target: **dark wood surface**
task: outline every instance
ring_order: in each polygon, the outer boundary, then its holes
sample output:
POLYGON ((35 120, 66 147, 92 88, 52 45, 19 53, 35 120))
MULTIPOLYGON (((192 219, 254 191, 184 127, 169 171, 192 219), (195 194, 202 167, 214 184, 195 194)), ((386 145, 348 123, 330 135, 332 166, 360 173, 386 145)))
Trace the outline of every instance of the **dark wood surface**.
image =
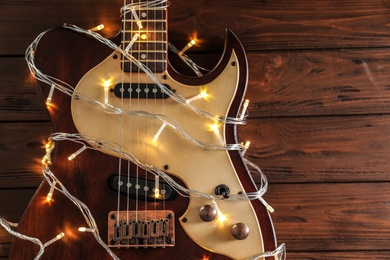
MULTIPOLYGON (((389 140, 390 120, 390 27, 390 2, 377 0, 331 1, 284 1, 226 0, 180 1, 172 1, 169 13, 169 40, 179 48, 185 45, 194 32, 202 39, 201 46, 193 48, 191 57, 200 64, 210 68, 214 65, 222 48, 225 27, 229 27, 237 34, 248 53, 250 75, 247 96, 250 100, 248 124, 239 128, 239 137, 252 143, 246 155, 262 168, 269 180, 269 190, 265 198, 276 210, 272 215, 279 243, 287 243, 288 259, 390 259, 390 203, 389 178, 390 144, 389 140)), ((45 1, 30 0, 21 2, 0 1, 0 149, 0 215, 12 221, 18 221, 41 179, 39 162, 44 152, 42 144, 53 130, 35 82, 29 73, 23 57, 26 47, 42 31, 66 22, 89 28, 101 23, 106 25, 105 36, 113 36, 120 27, 118 10, 121 1, 45 1)), ((11 238, 4 230, 0 228, 0 257, 7 257, 11 238)))

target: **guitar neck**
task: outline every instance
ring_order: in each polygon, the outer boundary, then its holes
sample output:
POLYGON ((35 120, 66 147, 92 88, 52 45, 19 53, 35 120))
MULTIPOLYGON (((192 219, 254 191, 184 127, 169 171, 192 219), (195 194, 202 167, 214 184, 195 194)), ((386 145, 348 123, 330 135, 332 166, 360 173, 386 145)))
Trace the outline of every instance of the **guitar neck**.
MULTIPOLYGON (((127 6, 131 7, 124 11, 122 23, 122 46, 127 52, 146 66, 154 73, 162 72, 166 70, 167 62, 167 10, 166 3, 164 2, 158 5, 151 5, 144 1, 133 1, 127 6)), ((123 68, 125 72, 140 72, 139 68, 128 60, 124 59, 124 64, 123 68)))

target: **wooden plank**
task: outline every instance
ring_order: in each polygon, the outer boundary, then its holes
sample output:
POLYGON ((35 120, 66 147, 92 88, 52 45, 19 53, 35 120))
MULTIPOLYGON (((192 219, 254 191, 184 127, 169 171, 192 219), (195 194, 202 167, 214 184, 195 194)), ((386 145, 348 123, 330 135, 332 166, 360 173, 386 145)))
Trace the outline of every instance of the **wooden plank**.
POLYGON ((256 120, 250 119, 247 125, 239 128, 240 141, 251 141, 251 145, 245 156, 261 167, 271 183, 320 182, 348 182, 371 181, 390 181, 390 142, 388 136, 390 129, 390 115, 381 116, 352 116, 318 117, 276 118, 263 118, 256 120))
MULTIPOLYGON (((389 31, 387 25, 390 19, 389 4, 380 0, 338 1, 312 1, 308 0, 290 1, 286 0, 264 1, 251 0, 239 1, 234 0, 194 1, 177 1, 172 2, 169 10, 170 38, 171 42, 181 48, 189 41, 189 37, 196 34, 202 40, 202 48, 210 50, 221 49, 223 45, 224 31, 226 27, 231 28, 239 37, 248 51, 291 49, 299 49, 377 47, 390 46, 388 39, 389 31), (355 29, 358 23, 359 29, 355 29)), ((4 1, 0 3, 0 15, 2 19, 2 33, 7 36, 7 40, 0 42, 0 55, 23 54, 26 47, 39 33, 49 28, 67 23, 71 23, 86 28, 90 28, 102 23, 106 25, 105 36, 113 35, 120 29, 119 9, 123 1, 102 0, 98 2, 90 0, 76 1, 38 1, 30 0, 23 3, 4 1), (44 15, 45 19, 36 19, 44 15)))
MULTIPOLYGON (((172 3, 170 17, 172 34, 187 35, 196 32, 200 38, 205 40, 204 45, 210 44, 210 49, 216 49, 223 38, 222 28, 226 27, 232 29, 239 37, 248 51, 291 49, 310 49, 364 47, 380 47, 389 46, 388 40, 389 30, 386 25, 390 19, 389 4, 382 1, 361 0, 357 1, 346 0, 338 1, 315 1, 305 0, 291 1, 287 0, 261 1, 252 0, 240 1, 231 0, 209 1, 205 0, 181 4, 172 3), (182 27, 175 26, 177 21, 185 25, 187 33, 182 31, 182 27), (211 40, 214 44, 207 42, 211 40)), ((179 46, 185 46, 183 41, 179 46)))
MULTIPOLYGON (((336 251, 351 251, 346 255, 353 255, 355 251, 374 251, 388 248, 388 241, 390 237, 390 223, 388 217, 390 213, 390 206, 388 202, 390 198, 389 183, 336 183, 332 184, 274 184, 269 187, 269 191, 264 198, 276 209, 272 216, 278 236, 279 243, 287 243, 287 249, 301 256, 312 255, 311 251, 329 252, 337 259, 336 251)), ((32 194, 33 190, 12 190, 0 190, 0 203, 2 214, 11 221, 17 221, 32 194), (13 201, 9 200, 12 196, 13 201)), ((10 237, 0 230, 0 243, 10 242, 10 237)), ((389 252, 382 252, 382 255, 388 255, 389 252)))
POLYGON ((10 251, 11 243, 9 242, 7 243, 0 244, 0 259, 8 259, 9 251, 10 251))
MULTIPOLYGON (((11 222, 17 223, 20 219, 31 198, 35 192, 35 189, 0 189, 0 216, 11 222)), ((4 229, 0 225, 0 257, 7 255, 9 250, 9 244, 12 240, 12 236, 4 229)))
POLYGON ((52 132, 51 123, 2 123, 0 129, 0 136, 2 137, 0 140, 0 188, 37 187, 42 180, 41 165, 40 161, 45 152, 44 149, 44 143, 52 132))
POLYGON ((251 117, 286 116, 373 114, 389 113, 390 109, 390 84, 390 49, 366 50, 316 51, 294 52, 276 52, 248 55, 250 73, 248 93, 251 103, 249 108, 251 117))
MULTIPOLYGON (((324 117, 274 118, 251 119, 246 126, 239 127, 239 133, 240 141, 251 140, 252 145, 245 155, 251 160, 261 167, 271 182, 291 183, 298 182, 389 181, 390 177, 390 144, 387 134, 390 130, 390 116, 386 115, 378 116, 324 117)), ((26 177, 35 179, 34 185, 39 184, 39 161, 44 152, 42 145, 52 131, 51 125, 47 123, 15 123, 11 124, 2 124, 0 129, 1 139, 0 159, 1 187, 13 187, 23 184, 15 182, 20 178, 25 179, 26 177)), ((22 185, 31 185, 31 180, 22 185)))
POLYGON ((287 259, 306 260, 314 260, 312 259, 321 260, 343 260, 347 259, 362 260, 388 260, 390 257, 390 251, 367 251, 363 252, 359 251, 340 251, 338 252, 287 252, 287 259))
MULTIPOLYGON (((250 117, 263 117, 331 115, 383 114, 390 113, 390 49, 373 49, 369 50, 355 50, 333 51, 284 52, 250 53, 248 57, 250 70, 247 96, 250 100, 249 112, 250 117)), ((20 58, 0 58, 0 121, 14 121, 21 120, 26 121, 49 120, 44 103, 34 79, 30 74, 24 60, 20 58)), ((220 55, 216 53, 211 55, 190 55, 197 63, 210 69, 215 65, 220 55)), ((184 65, 176 59, 172 58, 175 68, 179 68, 184 65)), ((190 75, 188 70, 182 69, 185 74, 190 75)))
POLYGON ((97 2, 92 0, 76 1, 43 1, 29 0, 22 3, 6 1, 0 2, 0 15, 2 18, 2 25, 1 30, 3 35, 6 35, 7 40, 0 43, 0 55, 19 55, 24 54, 26 48, 40 33, 54 27, 61 26, 65 23, 72 24, 88 29, 103 23, 107 26, 104 31, 104 36, 112 36, 118 32, 120 23, 119 13, 120 1, 116 1, 114 5, 112 0, 104 0, 97 2), (44 15, 45 19, 41 19, 44 15))
POLYGON ((48 114, 44 105, 43 99, 40 94, 35 80, 31 74, 23 58, 0 58, 0 121, 10 121, 27 120, 31 121, 44 120, 48 120, 49 118, 48 114))
POLYGON ((364 251, 387 250, 390 236, 390 202, 389 183, 339 183, 337 184, 271 184, 265 198, 276 210, 272 215, 278 237, 278 243, 287 243, 287 250, 303 252, 314 251, 334 252, 339 251, 364 251))

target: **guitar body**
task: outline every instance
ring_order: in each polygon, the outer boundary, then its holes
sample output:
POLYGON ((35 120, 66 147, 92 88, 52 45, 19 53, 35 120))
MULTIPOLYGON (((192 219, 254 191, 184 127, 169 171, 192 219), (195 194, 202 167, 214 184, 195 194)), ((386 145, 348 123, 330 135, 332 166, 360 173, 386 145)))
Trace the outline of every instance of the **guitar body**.
MULTIPOLYGON (((155 114, 163 114, 176 120, 186 133, 203 142, 221 144, 215 133, 207 128, 213 121, 198 114, 168 97, 162 100, 129 99, 123 100, 110 91, 108 98, 101 81, 110 80, 110 89, 123 82, 130 84, 134 82, 152 84, 148 76, 122 72, 120 54, 93 39, 63 28, 50 30, 42 39, 35 54, 35 63, 42 72, 76 86, 73 98, 55 90, 52 100, 54 105, 48 108, 56 132, 79 133, 115 143, 130 146, 127 151, 143 163, 162 169, 179 185, 205 194, 215 195, 215 188, 222 184, 229 186, 231 194, 254 192, 256 188, 239 151, 209 150, 197 146, 180 132, 168 126, 162 127, 163 122, 132 115, 106 113, 96 106, 84 102, 76 95, 81 94, 125 111, 148 111, 155 114), (161 132, 155 142, 151 141, 159 128, 161 132)), ((276 243, 272 222, 266 209, 259 200, 250 201, 222 199, 217 201, 218 207, 227 217, 225 221, 204 221, 198 216, 202 206, 212 204, 210 200, 203 197, 178 195, 170 200, 140 200, 120 194, 107 184, 112 176, 130 173, 144 180, 153 181, 154 175, 130 163, 113 152, 103 152, 87 149, 70 162, 67 157, 81 148, 80 144, 68 141, 57 142, 51 170, 71 194, 87 205, 95 219, 102 239, 120 259, 246 259, 275 249, 276 243), (173 212, 174 238, 173 245, 120 247, 110 237, 110 212, 119 210, 126 211, 129 207, 131 211, 158 210, 169 210, 173 212), (242 240, 232 237, 232 227, 238 223, 244 223, 249 229, 249 236, 242 240)), ((86 226, 85 220, 76 206, 61 193, 54 191, 52 202, 47 202, 45 198, 51 187, 44 181, 32 199, 19 224, 17 231, 29 236, 36 237, 45 243, 63 231, 66 236, 46 248, 41 259, 111 259, 106 250, 99 245, 91 233, 78 231, 79 227, 86 226)), ((191 78, 180 75, 171 67, 161 73, 156 74, 159 80, 184 98, 191 98, 207 88, 208 99, 192 101, 195 106, 217 115, 238 117, 247 84, 247 64, 245 54, 240 43, 231 32, 227 31, 224 54, 216 68, 203 77, 191 78)), ((9 259, 32 259, 38 253, 39 247, 29 242, 15 239, 9 259)), ((227 124, 219 127, 222 138, 228 144, 238 143, 235 125, 227 124)), ((49 93, 50 86, 42 85, 42 91, 45 98, 49 93)), ((90 143, 91 147, 98 144, 90 143)))

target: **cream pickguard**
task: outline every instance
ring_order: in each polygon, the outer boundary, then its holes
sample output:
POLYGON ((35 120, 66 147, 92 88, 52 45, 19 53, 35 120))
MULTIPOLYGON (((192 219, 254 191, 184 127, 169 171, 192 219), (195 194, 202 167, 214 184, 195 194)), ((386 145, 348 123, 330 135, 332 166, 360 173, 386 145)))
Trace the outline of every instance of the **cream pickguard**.
MULTIPOLYGON (((169 165, 169 173, 178 177, 192 190, 213 195, 216 187, 220 184, 228 185, 232 194, 237 194, 244 191, 227 151, 223 150, 207 150, 193 144, 179 132, 168 126, 164 128, 156 142, 152 141, 162 124, 160 121, 137 116, 117 115, 104 112, 96 107, 72 98, 72 116, 77 129, 81 134, 92 136, 96 139, 110 141, 122 145, 141 162, 163 169, 164 165, 169 165)), ((187 211, 180 219, 182 227, 193 241, 210 251, 227 256, 234 259, 246 259, 264 252, 261 231, 257 217, 250 202, 243 200, 222 200, 218 201, 219 210, 226 216, 226 220, 222 222, 217 219, 210 222, 203 222, 199 216, 199 211, 201 207, 212 202, 204 198, 191 197, 187 211), (236 240, 231 233, 231 228, 237 223, 244 223, 250 228, 249 236, 243 240, 236 240)), ((145 74, 123 73, 121 69, 121 62, 119 53, 114 53, 94 68, 83 77, 75 89, 75 95, 81 93, 103 103, 107 102, 110 106, 124 110, 146 111, 155 114, 165 115, 176 120, 184 130, 194 138, 203 142, 221 144, 220 139, 210 127, 215 123, 211 120, 200 116, 187 107, 174 101, 170 98, 164 99, 126 99, 122 100, 111 93, 104 89, 104 81, 111 89, 116 83, 127 82, 153 83, 145 74)), ((219 76, 208 84, 199 86, 188 86, 175 81, 168 73, 156 74, 161 83, 168 85, 177 93, 188 99, 194 97, 203 91, 207 91, 207 97, 194 100, 191 104, 203 110, 213 114, 226 116, 236 92, 239 75, 238 66, 231 65, 238 62, 234 50, 228 64, 219 76)), ((221 123, 218 130, 225 141, 225 128, 221 123)), ((111 152, 110 155, 118 156, 111 152)))

